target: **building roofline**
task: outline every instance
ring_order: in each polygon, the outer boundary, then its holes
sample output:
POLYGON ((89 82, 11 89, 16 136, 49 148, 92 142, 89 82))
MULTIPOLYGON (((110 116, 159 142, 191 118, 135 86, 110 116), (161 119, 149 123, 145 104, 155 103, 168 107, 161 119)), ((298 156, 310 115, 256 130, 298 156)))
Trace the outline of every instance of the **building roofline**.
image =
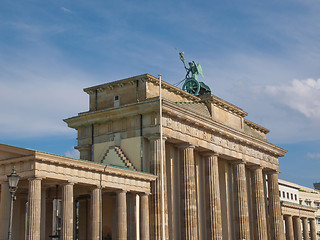
POLYGON ((29 160, 50 161, 54 162, 61 161, 60 163, 63 164, 79 166, 81 165, 86 168, 89 168, 96 171, 102 171, 118 175, 125 174, 129 176, 133 176, 137 178, 146 179, 153 181, 158 177, 153 174, 149 173, 140 171, 136 171, 129 169, 125 169, 120 167, 108 165, 96 162, 73 158, 45 152, 18 147, 4 144, 0 144, 0 150, 25 155, 22 157, 16 157, 5 159, 0 160, 0 164, 3 164, 3 162, 11 161, 13 162, 17 161, 26 160, 25 157, 28 157, 29 160))
MULTIPOLYGON (((145 82, 151 82, 157 85, 159 85, 159 79, 151 75, 146 73, 146 74, 139 75, 128 78, 123 79, 110 82, 90 87, 84 89, 84 92, 91 94, 97 90, 97 91, 101 91, 104 89, 112 89, 117 87, 121 87, 126 84, 129 84, 134 85, 137 80, 145 82)), ((187 92, 183 90, 164 81, 162 81, 162 87, 163 89, 167 89, 190 100, 195 101, 200 101, 202 100, 198 97, 187 92)))

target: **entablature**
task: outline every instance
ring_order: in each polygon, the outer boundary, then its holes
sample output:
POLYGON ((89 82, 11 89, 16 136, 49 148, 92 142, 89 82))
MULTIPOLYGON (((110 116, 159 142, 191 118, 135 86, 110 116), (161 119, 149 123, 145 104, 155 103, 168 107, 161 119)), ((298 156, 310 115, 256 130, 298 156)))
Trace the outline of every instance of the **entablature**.
MULTIPOLYGON (((239 142, 239 143, 254 147, 260 149, 273 155, 279 157, 284 156, 287 151, 277 146, 266 141, 264 141, 249 135, 241 131, 232 128, 228 126, 214 120, 207 118, 203 117, 192 112, 186 110, 168 101, 163 101, 163 112, 167 115, 164 115, 163 125, 173 125, 169 123, 172 119, 176 119, 183 124, 192 128, 199 130, 200 129, 204 130, 207 134, 211 133, 214 134, 219 135, 224 138, 239 142)), ((198 137, 197 135, 194 136, 198 137)))
POLYGON ((35 151, 33 151, 33 155, 29 155, 24 158, 19 157, 15 159, 5 160, 0 160, 0 182, 6 181, 6 176, 11 173, 13 167, 15 167, 17 173, 21 179, 37 178, 44 179, 53 179, 57 181, 75 182, 80 184, 100 186, 103 188, 124 189, 131 191, 150 193, 150 183, 158 177, 152 174, 116 167, 83 160, 75 159, 57 155, 35 151))

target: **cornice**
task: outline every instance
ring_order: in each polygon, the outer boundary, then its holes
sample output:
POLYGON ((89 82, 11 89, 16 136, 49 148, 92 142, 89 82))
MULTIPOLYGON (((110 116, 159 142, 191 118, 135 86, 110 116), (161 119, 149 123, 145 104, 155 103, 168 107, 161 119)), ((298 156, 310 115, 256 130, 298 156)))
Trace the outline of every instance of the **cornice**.
POLYGON ((197 114, 187 110, 171 102, 164 100, 163 103, 163 112, 181 119, 182 120, 218 133, 219 134, 226 137, 255 147, 278 156, 284 156, 287 151, 273 144, 259 139, 249 135, 243 132, 230 127, 219 122, 197 114))
MULTIPOLYGON (((209 130, 214 131, 221 135, 226 137, 255 147, 263 150, 277 156, 284 156, 287 151, 271 143, 264 141, 228 126, 222 123, 206 117, 202 116, 184 108, 177 105, 169 100, 163 99, 163 110, 166 114, 175 116, 183 121, 191 123, 200 126, 209 130)), ((123 108, 127 108, 133 106, 133 110, 131 112, 129 109, 124 112, 128 115, 124 116, 122 113, 121 118, 142 113, 154 111, 158 111, 158 109, 155 109, 143 107, 144 104, 154 104, 157 108, 159 100, 158 98, 151 101, 147 101, 123 106, 115 108, 82 114, 78 116, 63 120, 70 126, 68 127, 76 128, 84 124, 84 121, 87 124, 92 124, 94 123, 111 121, 117 118, 107 116, 114 116, 113 111, 120 111, 124 114, 123 108), (141 112, 137 113, 136 105, 140 105, 141 112)))
POLYGON ((45 162, 49 162, 57 164, 62 165, 78 168, 86 169, 92 171, 103 173, 111 175, 125 176, 131 178, 144 180, 153 181, 158 177, 155 175, 138 171, 128 170, 129 169, 119 168, 115 167, 94 162, 79 159, 75 159, 67 157, 40 152, 36 152, 35 159, 36 160, 45 162))
POLYGON ((117 107, 95 111, 86 112, 78 114, 78 116, 76 116, 62 120, 67 123, 69 127, 77 129, 76 128, 82 125, 98 123, 106 122, 112 120, 120 118, 128 117, 143 113, 150 112, 144 105, 149 104, 155 104, 159 107, 159 98, 156 98, 151 100, 142 102, 125 105, 117 107), (117 112, 119 111, 121 112, 121 116, 117 117, 115 117, 115 113, 117 112), (132 112, 131 110, 127 108, 131 108, 132 106, 132 112), (124 108, 126 108, 126 111, 123 111, 124 108), (138 105, 138 110, 137 108, 138 105), (108 117, 111 116, 113 117, 108 117))
POLYGON ((286 207, 292 208, 294 209, 307 211, 311 212, 315 212, 319 209, 311 207, 302 205, 301 204, 293 203, 285 201, 281 201, 281 206, 286 207))
MULTIPOLYGON (((85 92, 89 94, 93 94, 96 90, 101 93, 104 89, 109 89, 111 90, 120 87, 122 88, 126 85, 135 85, 137 80, 143 82, 150 82, 156 85, 159 85, 159 79, 151 75, 147 74, 142 74, 144 75, 140 75, 120 80, 115 81, 108 83, 102 84, 84 89, 85 92)), ((201 99, 187 92, 164 81, 162 81, 162 88, 181 96, 188 99, 192 101, 200 101, 201 99)))
POLYGON ((202 101, 214 104, 216 106, 225 110, 241 117, 244 117, 248 115, 249 114, 240 108, 220 98, 216 96, 211 94, 212 95, 203 95, 199 97, 203 100, 202 101))
POLYGON ((265 134, 269 133, 270 131, 267 129, 261 126, 246 119, 244 119, 244 123, 256 130, 257 130, 265 134))

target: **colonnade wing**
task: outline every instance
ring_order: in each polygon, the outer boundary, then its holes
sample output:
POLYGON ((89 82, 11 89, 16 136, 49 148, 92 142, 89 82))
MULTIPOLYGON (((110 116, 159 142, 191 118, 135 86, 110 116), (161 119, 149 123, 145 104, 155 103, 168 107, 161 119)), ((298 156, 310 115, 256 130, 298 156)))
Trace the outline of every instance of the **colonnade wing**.
POLYGON ((148 236, 149 208, 147 208, 150 191, 150 183, 156 179, 155 175, 122 168, 114 167, 87 161, 69 158, 41 152, 8 147, 10 151, 7 155, 1 152, 4 146, 0 146, 0 179, 1 185, 0 218, 1 224, 0 235, 0 239, 6 239, 9 219, 9 213, 8 209, 10 198, 6 176, 11 173, 13 166, 20 177, 18 188, 16 193, 17 199, 14 203, 14 212, 18 217, 13 217, 14 239, 22 239, 26 237, 29 239, 46 239, 51 235, 58 234, 51 229, 48 225, 54 226, 54 221, 53 212, 55 207, 61 218, 60 236, 64 239, 71 239, 77 230, 73 227, 80 222, 78 221, 76 208, 81 205, 81 199, 89 195, 89 207, 87 212, 92 212, 86 217, 89 228, 86 234, 87 239, 100 239, 102 235, 101 228, 103 215, 102 204, 106 196, 115 196, 115 215, 121 227, 121 231, 114 233, 119 235, 127 224, 127 219, 122 217, 127 208, 128 194, 135 196, 140 195, 140 199, 144 206, 140 206, 141 210, 141 235, 148 236), (61 202, 61 205, 57 205, 57 201, 61 202), (22 154, 13 154, 16 151, 22 154))

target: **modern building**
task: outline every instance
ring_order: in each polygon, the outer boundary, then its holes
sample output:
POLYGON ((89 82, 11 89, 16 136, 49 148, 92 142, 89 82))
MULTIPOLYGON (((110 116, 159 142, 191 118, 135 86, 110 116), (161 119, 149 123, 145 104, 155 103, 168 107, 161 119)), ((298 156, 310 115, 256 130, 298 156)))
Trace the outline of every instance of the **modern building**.
POLYGON ((320 190, 316 189, 309 188, 302 186, 300 186, 299 191, 299 201, 301 205, 308 206, 313 208, 316 209, 315 214, 315 221, 317 236, 317 240, 320 240, 320 190))
POLYGON ((80 152, 80 160, 0 144, 1 200, 0 205, 1 239, 5 239, 8 220, 8 196, 6 178, 14 165, 21 178, 14 207, 14 226, 17 239, 49 239, 50 235, 60 234, 61 239, 199 239, 250 240, 261 239, 284 240, 285 236, 279 191, 278 179, 279 165, 278 158, 284 156, 287 151, 267 141, 267 129, 246 119, 247 113, 240 108, 211 94, 193 95, 163 81, 161 87, 162 102, 160 100, 159 79, 147 74, 83 89, 89 96, 89 110, 64 120, 69 126, 78 132, 78 143, 76 147, 80 152))
MULTIPOLYGON (((317 225, 317 210, 311 202, 310 197, 316 198, 316 196, 310 196, 310 194, 315 194, 315 190, 304 187, 297 184, 279 179, 279 193, 281 204, 282 213, 284 220, 286 239, 318 239, 317 236, 318 229, 317 225)), ((320 195, 318 195, 318 200, 320 195)))

